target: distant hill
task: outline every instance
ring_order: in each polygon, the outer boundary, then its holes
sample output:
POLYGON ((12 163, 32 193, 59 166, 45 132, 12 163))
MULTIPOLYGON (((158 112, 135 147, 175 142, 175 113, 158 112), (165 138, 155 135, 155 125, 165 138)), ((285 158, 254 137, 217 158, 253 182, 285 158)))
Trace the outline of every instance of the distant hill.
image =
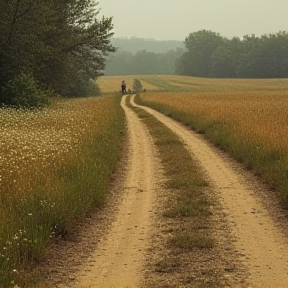
POLYGON ((175 50, 178 48, 184 48, 184 41, 172 40, 162 40, 148 39, 133 37, 130 38, 112 38, 110 42, 114 45, 112 46, 118 47, 118 50, 130 52, 135 53, 139 51, 145 50, 148 52, 160 53, 164 53, 169 51, 171 50, 175 50))

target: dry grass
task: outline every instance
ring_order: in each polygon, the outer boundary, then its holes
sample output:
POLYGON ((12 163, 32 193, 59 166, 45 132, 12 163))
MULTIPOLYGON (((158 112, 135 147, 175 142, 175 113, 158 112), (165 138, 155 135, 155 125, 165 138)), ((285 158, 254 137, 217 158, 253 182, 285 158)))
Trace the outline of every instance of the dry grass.
POLYGON ((107 191, 111 174, 115 168, 121 149, 124 127, 124 114, 119 104, 120 97, 105 97, 55 101, 51 108, 39 111, 27 111, 4 108, 0 109, 0 121, 1 125, 0 138, 0 224, 0 286, 7 287, 11 284, 20 284, 26 281, 27 269, 33 261, 39 261, 43 256, 48 246, 58 237, 66 237, 73 229, 75 223, 93 209, 100 206, 103 202, 107 191))
POLYGON ((224 79, 202 78, 191 77, 187 76, 165 75, 163 76, 157 76, 161 79, 180 88, 185 88, 191 91, 254 91, 264 91, 262 90, 271 91, 275 91, 279 90, 283 91, 287 91, 288 87, 288 83, 286 79, 231 79, 224 79))
POLYGON ((36 175, 40 173, 49 166, 52 169, 56 169, 63 160, 70 154, 76 154, 80 144, 93 132, 101 133, 105 128, 112 100, 101 98, 103 99, 87 99, 56 102, 53 107, 42 111, 28 111, 9 109, 0 109, 0 121, 1 125, 0 138, 0 172, 1 190, 5 190, 6 186, 14 195, 18 194, 24 197, 27 192, 31 178, 29 175, 36 175))
POLYGON ((219 121, 230 128, 238 135, 244 138, 267 144, 270 148, 282 150, 283 154, 288 154, 288 112, 288 92, 233 92, 214 93, 180 93, 176 94, 162 93, 155 94, 151 93, 143 95, 142 98, 146 101, 168 105, 182 112, 199 116, 211 121, 219 121))
POLYGON ((175 119, 182 122, 196 131, 204 134, 216 145, 227 152, 239 161, 245 164, 247 168, 251 169, 273 188, 279 192, 284 206, 288 208, 288 140, 287 136, 288 130, 288 92, 282 91, 283 85, 282 80, 249 80, 249 84, 262 81, 261 89, 269 88, 272 82, 276 90, 278 82, 279 86, 277 91, 251 91, 246 87, 242 92, 238 86, 230 89, 232 91, 214 92, 203 91, 199 92, 173 93, 148 93, 141 95, 141 103, 150 106, 175 119))
POLYGON ((288 81, 285 79, 226 79, 200 78, 186 76, 166 75, 129 75, 125 76, 106 76, 100 77, 97 81, 102 92, 113 92, 120 91, 120 85, 123 79, 127 84, 127 88, 132 90, 133 82, 135 78, 141 81, 142 85, 147 91, 151 91, 182 92, 186 91, 197 92, 214 92, 243 91, 288 91, 288 81))

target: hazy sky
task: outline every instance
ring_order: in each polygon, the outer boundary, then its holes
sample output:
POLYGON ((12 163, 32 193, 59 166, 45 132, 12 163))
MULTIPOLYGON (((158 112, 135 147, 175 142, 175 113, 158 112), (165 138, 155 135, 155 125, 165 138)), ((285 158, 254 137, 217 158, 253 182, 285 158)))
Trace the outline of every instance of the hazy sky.
POLYGON ((113 17, 115 37, 128 37, 135 36, 141 38, 150 38, 162 40, 184 40, 191 33, 202 29, 211 30, 227 37, 250 35, 255 34, 259 36, 284 30, 288 32, 288 0, 179 0, 175 1, 171 0, 98 0, 101 15, 108 17, 113 17))

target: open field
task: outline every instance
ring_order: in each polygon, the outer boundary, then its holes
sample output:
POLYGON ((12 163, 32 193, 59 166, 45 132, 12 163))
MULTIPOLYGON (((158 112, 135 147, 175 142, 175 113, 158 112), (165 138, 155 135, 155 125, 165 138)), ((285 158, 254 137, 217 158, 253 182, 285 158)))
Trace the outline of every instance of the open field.
POLYGON ((175 94, 161 93, 154 94, 150 93, 141 96, 143 100, 153 103, 159 103, 167 105, 186 114, 193 115, 197 118, 205 119, 206 122, 219 122, 241 138, 257 142, 275 149, 279 149, 284 154, 288 154, 288 138, 285 136, 288 135, 288 92, 227 92, 219 93, 208 92, 206 93, 179 93, 175 94))
MULTIPOLYGON (((138 75, 136 76, 127 76, 127 80, 137 78, 144 84, 148 83, 153 86, 141 95, 141 103, 152 107, 184 123, 199 132, 204 133, 218 146, 228 151, 239 161, 245 163, 248 168, 252 168, 275 188, 281 192, 284 203, 288 206, 288 181, 286 176, 288 167, 288 142, 287 138, 288 108, 288 81, 284 79, 210 79, 171 75, 167 76, 163 75, 138 75)), ((109 86, 109 83, 120 83, 120 78, 103 76, 99 84, 101 89, 109 86)))
POLYGON ((58 237, 65 237, 73 228, 74 223, 92 209, 101 205, 108 187, 109 178, 119 158, 124 130, 124 120, 118 97, 106 97, 104 98, 91 98, 71 100, 56 100, 50 108, 37 111, 25 111, 6 108, 0 109, 0 121, 1 125, 0 138, 0 179, 1 183, 0 198, 0 250, 0 283, 1 287, 18 280, 25 281, 21 269, 28 266, 34 261, 39 261, 45 253, 45 249, 58 237))
POLYGON ((143 88, 149 91, 182 92, 207 92, 244 91, 288 91, 288 81, 285 79, 222 79, 198 78, 185 76, 167 75, 130 75, 126 76, 102 76, 97 81, 102 92, 111 92, 120 91, 120 87, 122 80, 125 80, 127 84, 127 88, 132 90, 133 84, 133 80, 137 79, 141 81, 143 88))
MULTIPOLYGON (((219 244, 220 256, 225 251, 234 258, 221 263, 230 266, 224 269, 224 276, 228 282, 224 287, 260 287, 264 288, 277 287, 286 287, 288 282, 287 265, 288 258, 284 259, 288 248, 287 233, 288 219, 287 210, 280 208, 279 199, 271 189, 241 165, 239 165, 224 153, 210 144, 203 135, 194 132, 180 123, 154 110, 144 106, 137 106, 151 114, 158 120, 163 123, 182 140, 185 147, 197 161, 204 170, 205 179, 212 185, 214 191, 208 192, 205 197, 215 197, 210 208, 214 206, 213 216, 214 220, 212 226, 216 230, 213 234, 217 239, 213 244, 219 244), (242 273, 235 278, 240 282, 232 284, 235 279, 230 273, 242 273), (229 239, 228 232, 233 242, 232 247, 224 241, 229 239), (220 222, 214 221, 217 216, 217 211, 224 214, 218 218, 220 222), (224 228, 226 223, 229 228, 224 228)), ((207 274, 202 274, 203 286, 197 286, 195 274, 196 268, 190 274, 183 287, 221 287, 221 285, 209 285, 207 274)), ((206 258, 211 251, 203 251, 198 257, 196 251, 192 250, 195 258, 200 261, 198 267, 213 269, 215 264, 206 258)), ((169 268, 166 279, 174 273, 187 257, 188 253, 178 258, 179 262, 173 261, 174 265, 170 269, 167 260, 160 270, 169 268)), ((193 265, 191 260, 181 272, 181 279, 185 278, 185 272, 193 265)), ((180 165, 188 159, 177 161, 180 165)), ((159 222, 163 231, 163 223, 159 222)), ((215 265, 221 269, 220 263, 215 265)), ((173 232, 169 229, 170 237, 173 232)), ((216 280, 216 273, 212 279, 216 280)), ((180 284, 174 287, 182 287, 180 284)), ((216 259, 220 260, 217 255, 216 259)))
POLYGON ((218 146, 227 151, 239 161, 245 163, 247 167, 253 169, 267 181, 273 187, 280 191, 285 205, 288 206, 288 182, 287 178, 288 156, 288 142, 287 138, 288 128, 288 102, 287 81, 283 79, 277 80, 224 80, 208 79, 205 83, 204 79, 198 79, 186 77, 180 78, 173 76, 162 77, 168 82, 177 79, 182 83, 196 83, 204 88, 199 91, 169 93, 165 92, 152 92, 141 95, 141 103, 152 107, 184 123, 199 132, 204 134, 218 146), (206 91, 208 87, 214 87, 215 91, 206 91), (223 91, 219 91, 220 87, 223 91))
MULTIPOLYGON (((107 214, 118 212, 112 204, 122 205, 126 204, 134 211, 138 212, 145 207, 147 214, 159 215, 160 222, 154 223, 152 217, 147 227, 160 227, 155 251, 162 251, 167 256, 165 245, 158 237, 161 232, 172 246, 169 257, 158 259, 149 277, 153 284, 154 272, 169 271, 169 276, 187 280, 187 287, 195 287, 194 282, 183 261, 186 256, 185 249, 191 249, 192 260, 195 246, 200 245, 198 261, 202 265, 199 274, 201 279, 201 269, 210 268, 205 259, 215 248, 225 258, 217 257, 223 264, 217 266, 220 278, 227 274, 226 267, 236 282, 244 279, 247 271, 255 276, 262 268, 261 276, 256 282, 265 276, 272 284, 275 279, 268 276, 270 272, 261 266, 264 249, 257 244, 257 237, 263 235, 263 246, 271 245, 269 260, 280 274, 286 272, 281 250, 273 237, 281 238, 278 229, 264 208, 255 199, 262 188, 249 190, 244 179, 234 198, 235 183, 239 177, 226 164, 221 167, 221 153, 214 159, 215 152, 206 150, 203 135, 216 145, 227 152, 275 189, 266 193, 280 192, 284 205, 288 206, 288 144, 287 140, 288 106, 288 85, 286 80, 202 79, 198 77, 153 76, 101 77, 98 81, 101 91, 108 97, 67 100, 56 100, 51 107, 43 110, 28 111, 0 108, 0 221, 3 225, 0 229, 0 286, 7 287, 17 284, 21 287, 31 275, 25 273, 46 255, 47 248, 58 238, 69 238, 76 224, 96 207, 103 207, 111 178, 123 150, 123 136, 126 132, 123 110, 120 106, 119 83, 125 79, 128 90, 137 78, 148 91, 136 97, 137 102, 150 106, 179 121, 200 134, 190 138, 191 130, 150 111, 158 120, 151 120, 145 113, 137 111, 139 119, 126 110, 126 118, 134 128, 125 147, 130 163, 120 169, 130 175, 114 197, 107 214), (202 187, 206 190, 203 180, 186 187, 190 178, 184 172, 193 170, 188 156, 170 155, 176 151, 176 143, 184 145, 177 137, 183 137, 186 148, 193 154, 198 151, 209 175, 207 183, 216 189, 207 202, 192 196, 197 203, 190 202, 189 193, 202 187), (233 262, 228 255, 233 247, 229 234, 233 227, 240 240, 239 252, 244 246, 243 255, 252 255, 256 251, 261 257, 255 256, 255 271, 248 271, 242 264, 241 255, 233 262), (188 221, 203 212, 207 223, 201 232, 201 242, 189 242, 195 235, 176 233, 188 221), (133 202, 131 198, 147 197, 146 191, 163 194, 166 200, 158 205, 143 205, 144 200, 133 202), (225 220, 231 224, 229 230, 219 219, 218 227, 212 219, 221 209, 218 205, 218 201, 227 206, 225 220), (150 177, 155 177, 154 167, 158 178, 165 169, 167 185, 163 185, 159 193, 157 186, 150 187, 150 177), (162 169, 155 168, 158 164, 157 156, 162 148, 167 151, 162 169), (159 132, 159 119, 178 136, 168 135, 168 131, 159 132), (175 218, 174 227, 166 231, 161 224, 175 218), (165 212, 155 210, 167 200, 169 210, 165 212), (142 132, 144 123, 148 126, 152 137, 142 132), (177 198, 166 198, 175 188, 177 192, 177 198), (180 169, 176 164, 183 164, 179 158, 186 158, 187 163, 180 169), (223 242, 217 240, 218 231, 227 240, 223 242), (151 142, 153 137, 158 150, 156 154, 151 142), (208 226, 216 230, 210 235, 207 230, 208 226), (236 230, 249 223, 245 230, 236 230), (259 231, 256 238, 250 232, 259 231), (184 173, 178 180, 177 172, 184 173), (199 143, 195 140, 198 136, 202 139, 199 143), (180 190, 185 197, 180 200, 180 190), (255 206, 259 211, 254 215, 255 206), (176 249, 184 249, 181 254, 176 249), (277 251, 277 260, 273 251, 277 251), (252 237, 256 244, 252 245, 252 237)), ((126 263, 124 269, 137 266, 137 281, 142 277, 140 271, 145 252, 136 245, 130 248, 135 257, 140 260, 139 267, 130 262, 126 252, 126 236, 120 239, 117 233, 111 232, 105 222, 99 226, 99 216, 90 232, 86 230, 88 244, 96 259, 100 255, 97 249, 98 233, 115 246, 119 241, 125 244, 122 251, 115 250, 113 263, 126 263), (97 230, 102 225, 104 231, 97 230)), ((127 228, 120 228, 130 237, 139 238, 137 233, 149 235, 150 228, 144 229, 144 216, 131 216, 131 210, 118 214, 120 223, 125 227, 124 218, 128 221, 127 228)), ((73 258, 83 260, 83 246, 82 242, 64 266, 65 248, 60 254, 60 270, 72 265, 66 275, 71 280, 69 271, 80 269, 73 258)), ((141 243, 149 250, 148 237, 141 243)), ((164 272, 159 278, 160 282, 168 278, 164 272)), ((49 271, 57 270, 54 261, 49 271)), ((216 274, 212 274, 208 277, 213 282, 216 274)), ((86 259, 90 268, 89 256, 84 254, 86 259)), ((204 222, 198 220, 191 226, 204 222)), ((163 179, 155 181, 162 185, 163 179)), ((222 277, 221 283, 228 282, 222 277)), ((122 275, 121 269, 115 271, 122 275)))
POLYGON ((275 197, 271 186, 282 192, 284 204, 285 200, 286 175, 287 167, 278 144, 263 133, 256 133, 252 128, 251 122, 255 122, 254 128, 262 131, 264 126, 258 126, 265 116, 272 125, 265 124, 270 130, 273 125, 273 118, 280 118, 278 125, 284 125, 287 118, 276 109, 279 105, 285 111, 286 92, 282 90, 286 82, 274 80, 237 80, 193 79, 177 78, 178 82, 195 81, 203 86, 199 91, 177 88, 173 76, 148 76, 144 78, 158 88, 153 91, 148 91, 137 96, 137 102, 153 107, 187 125, 186 127, 151 109, 135 105, 133 96, 125 111, 130 128, 128 151, 127 179, 120 193, 119 209, 111 227, 97 243, 84 265, 79 265, 79 271, 72 275, 71 287, 98 287, 97 283, 102 282, 101 287, 110 287, 112 282, 118 287, 126 287, 125 283, 135 283, 130 287, 141 287, 141 259, 147 260, 143 281, 145 287, 249 287, 286 287, 288 282, 287 273, 287 261, 286 214, 279 204, 279 197, 275 197), (151 214, 158 216, 148 225, 154 227, 151 243, 146 242, 150 237, 151 229, 146 227, 146 217, 137 217, 135 212, 147 208, 144 199, 151 200, 151 190, 157 199, 146 214, 149 219, 151 214), (207 142, 208 137, 217 145, 262 177, 258 179, 231 159, 224 153, 207 142), (155 177, 155 157, 160 157, 162 166, 157 173, 159 187, 155 187, 149 179, 155 177), (138 118, 130 111, 131 105, 147 111, 152 117, 137 109, 138 118), (142 241, 140 246, 132 240, 133 236, 142 241), (114 247, 122 247, 123 242, 132 244, 118 250, 114 247), (147 125, 150 135, 143 131, 143 124, 147 125), (257 180, 266 179, 270 187, 257 180), (201 173, 190 181, 194 176, 194 170, 201 173), (140 178, 149 170, 145 180, 140 178), (135 271, 129 277, 121 277, 135 271), (190 128, 196 130, 199 134, 192 132, 190 128), (130 261, 137 254, 137 260, 130 261), (201 164, 196 168, 190 165, 201 164), (146 255, 142 248, 147 247, 146 255), (150 144, 152 139, 156 147, 150 144), (275 98, 275 105, 270 105, 275 98), (162 122, 168 129, 157 122, 162 122), (241 122, 248 123, 242 127, 241 122), (140 233, 138 227, 143 227, 140 233))

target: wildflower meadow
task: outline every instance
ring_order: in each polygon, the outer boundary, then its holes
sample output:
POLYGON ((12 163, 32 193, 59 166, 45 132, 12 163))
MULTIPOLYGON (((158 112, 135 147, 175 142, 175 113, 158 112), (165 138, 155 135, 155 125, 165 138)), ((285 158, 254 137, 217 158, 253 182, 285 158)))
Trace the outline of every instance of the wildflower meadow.
POLYGON ((12 109, 5 107, 0 108, 0 224, 0 286, 4 287, 25 282, 25 274, 23 269, 42 259, 47 248, 57 237, 66 237, 71 231, 75 223, 93 209, 102 205, 107 192, 111 174, 115 168, 121 153, 123 136, 125 133, 123 112, 120 107, 120 97, 116 96, 67 100, 54 100, 51 107, 40 110, 30 110, 12 109))

